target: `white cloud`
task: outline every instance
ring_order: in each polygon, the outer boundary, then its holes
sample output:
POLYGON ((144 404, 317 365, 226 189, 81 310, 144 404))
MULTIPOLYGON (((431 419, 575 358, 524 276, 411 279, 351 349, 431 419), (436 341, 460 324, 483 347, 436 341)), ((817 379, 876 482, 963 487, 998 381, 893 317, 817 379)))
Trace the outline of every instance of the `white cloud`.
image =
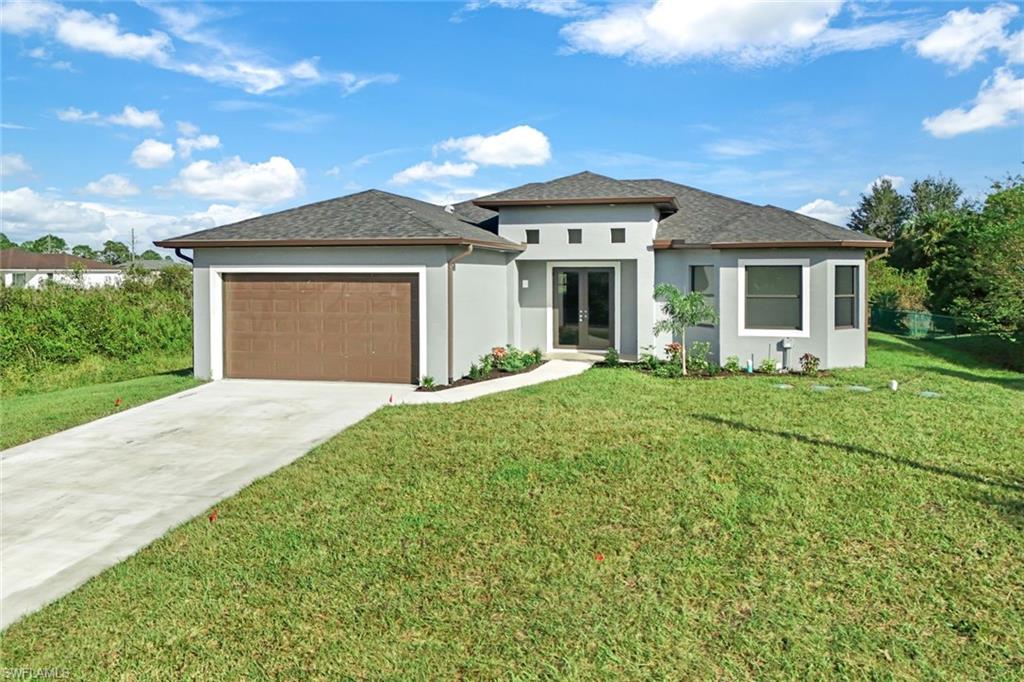
POLYGON ((464 159, 482 165, 494 165, 508 167, 528 165, 542 165, 551 159, 550 143, 546 135, 540 131, 527 125, 521 125, 494 135, 474 135, 458 138, 451 138, 435 146, 435 151, 460 151, 464 159))
MULTIPOLYGON (((183 9, 166 4, 143 4, 157 15, 167 28, 188 50, 177 49, 169 34, 156 30, 143 34, 122 31, 116 13, 94 14, 83 9, 70 9, 48 0, 23 2, 17 0, 4 3, 0 26, 4 31, 21 35, 36 33, 47 35, 67 46, 112 57, 147 62, 160 68, 186 73, 213 82, 238 87, 252 94, 260 94, 291 85, 338 84, 344 94, 352 94, 373 83, 393 83, 398 78, 391 74, 361 75, 343 71, 334 72, 320 68, 315 59, 302 59, 290 65, 279 65, 259 50, 230 43, 205 26, 208 22, 228 16, 225 12, 201 6, 183 9)), ((54 68, 71 68, 67 61, 53 64, 54 68)))
POLYGON ((925 118, 922 123, 924 128, 935 137, 946 138, 995 127, 1002 127, 1019 122, 1024 111, 1024 78, 1017 78, 1009 68, 1003 67, 996 70, 993 76, 983 82, 969 109, 961 108, 948 109, 933 117, 925 118))
POLYGON ((890 175, 888 174, 884 174, 879 176, 865 186, 863 193, 870 193, 876 185, 884 180, 888 180, 892 184, 893 188, 898 190, 905 182, 905 178, 901 176, 890 175))
POLYGON ((440 189, 431 189, 422 191, 421 196, 424 200, 435 205, 444 206, 495 193, 501 190, 498 188, 451 187, 450 187, 440 189))
POLYGON ((0 27, 3 31, 21 35, 45 30, 52 26, 64 9, 59 5, 45 0, 29 0, 4 2, 0 16, 0 27))
POLYGON ((117 15, 111 14, 98 16, 83 10, 65 11, 58 21, 55 36, 60 41, 74 48, 106 55, 110 57, 152 61, 156 63, 166 62, 172 49, 171 40, 165 33, 153 31, 147 36, 120 31, 117 15))
POLYGON ((567 24, 561 31, 570 51, 587 52, 651 63, 668 63, 699 59, 714 59, 736 64, 754 66, 790 60, 805 54, 812 55, 838 51, 868 49, 906 39, 912 29, 907 23, 887 22, 833 29, 829 24, 839 14, 843 4, 841 0, 814 2, 751 2, 747 0, 721 0, 717 2, 690 2, 682 0, 657 0, 652 3, 612 5, 600 16, 567 24))
POLYGON ((447 161, 439 165, 429 161, 425 161, 395 173, 391 179, 392 183, 402 185, 413 182, 435 180, 439 178, 449 178, 456 177, 461 178, 472 177, 478 169, 477 164, 471 162, 461 163, 454 163, 447 161))
POLYGON ((0 219, 8 236, 18 242, 46 232, 62 233, 71 243, 85 243, 97 247, 110 238, 127 243, 134 229, 139 250, 150 248, 150 243, 154 240, 235 222, 260 215, 252 207, 212 204, 205 210, 178 216, 149 212, 92 202, 70 201, 39 194, 27 187, 0 193, 0 219))
POLYGON ((181 135, 188 137, 195 137, 199 132, 199 127, 192 123, 187 121, 176 121, 176 128, 181 135))
POLYGON ((0 129, 21 130, 33 130, 33 128, 26 126, 8 122, 0 122, 0 129))
POLYGON ((110 197, 115 198, 121 198, 140 194, 139 188, 132 183, 129 178, 123 175, 115 174, 107 174, 97 180, 90 182, 81 189, 85 193, 110 197))
POLYGON ((758 139, 723 139, 706 145, 705 150, 712 155, 718 157, 745 157, 757 155, 777 148, 777 144, 768 140, 758 139))
POLYGON ((335 165, 325 171, 325 175, 333 177, 340 176, 342 170, 339 165, 335 165))
POLYGON ((120 114, 115 114, 108 116, 106 120, 113 124, 136 128, 154 128, 158 129, 164 127, 159 115, 156 110, 141 111, 135 107, 130 105, 126 105, 120 114))
POLYGON ((303 191, 302 172, 294 166, 289 159, 275 155, 265 162, 248 164, 236 156, 217 163, 206 161, 196 161, 181 170, 173 185, 178 189, 193 196, 209 199, 235 201, 252 204, 269 204, 293 198, 303 191))
POLYGON ((587 13, 589 9, 588 5, 580 0, 471 0, 461 10, 465 12, 479 10, 491 6, 509 9, 525 9, 548 15, 563 17, 587 13))
POLYGON ((24 158, 21 154, 10 153, 0 155, 0 177, 7 177, 20 174, 26 174, 31 172, 31 166, 24 158))
POLYGON ((95 111, 86 113, 80 109, 72 107, 62 110, 58 110, 56 113, 58 119, 65 122, 96 122, 100 120, 100 114, 95 111))
POLYGON ((198 151, 212 149, 220 147, 220 140, 217 135, 203 134, 192 137, 180 137, 176 140, 179 155, 183 158, 189 158, 193 151, 198 151))
POLYGON ((167 164, 174 158, 175 152, 172 145, 152 139, 146 139, 133 150, 131 157, 132 162, 138 167, 148 169, 156 168, 167 164))
POLYGON ((1020 61, 1024 45, 1024 34, 1007 35, 1006 28, 1019 12, 1018 7, 1008 4, 998 4, 987 7, 983 12, 973 12, 968 8, 947 13, 941 26, 914 44, 918 55, 950 66, 960 72, 985 59, 986 53, 993 49, 1005 54, 1010 61, 1020 61))
POLYGON ((830 200, 818 198, 798 208, 796 212, 811 217, 840 226, 846 226, 853 208, 852 206, 842 206, 830 200))

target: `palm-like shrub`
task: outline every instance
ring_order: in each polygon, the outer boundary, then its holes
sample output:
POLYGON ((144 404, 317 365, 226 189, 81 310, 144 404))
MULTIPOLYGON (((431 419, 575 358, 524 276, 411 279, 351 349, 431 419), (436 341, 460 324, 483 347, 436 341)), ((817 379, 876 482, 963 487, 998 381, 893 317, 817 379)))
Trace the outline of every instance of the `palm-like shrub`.
POLYGON ((655 334, 670 333, 675 337, 679 338, 681 347, 678 359, 684 375, 686 374, 686 332, 688 328, 701 324, 718 322, 718 315, 714 308, 708 304, 703 294, 696 292, 684 294, 674 285, 667 283, 659 283, 654 290, 655 299, 661 301, 661 310, 666 317, 656 323, 653 330, 655 334))

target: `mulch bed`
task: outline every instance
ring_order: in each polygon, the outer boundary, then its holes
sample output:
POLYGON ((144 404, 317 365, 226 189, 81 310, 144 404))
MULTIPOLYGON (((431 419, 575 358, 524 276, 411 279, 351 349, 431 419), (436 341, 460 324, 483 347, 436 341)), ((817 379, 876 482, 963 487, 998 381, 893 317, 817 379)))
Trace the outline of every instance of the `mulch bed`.
MULTIPOLYGON (((722 379, 741 376, 760 377, 770 376, 778 378, 786 377, 800 379, 828 378, 833 374, 828 370, 821 370, 815 374, 809 375, 798 371, 782 372, 767 374, 756 371, 750 374, 744 370, 736 373, 721 372, 714 374, 702 374, 692 373, 671 377, 659 377, 667 379, 722 379)), ((629 363, 623 362, 617 365, 611 365, 601 362, 593 366, 611 369, 628 369, 657 377, 654 371, 641 366, 635 363, 629 363)))
POLYGON ((467 376, 461 378, 449 384, 443 385, 436 385, 430 388, 420 386, 416 390, 422 392, 434 392, 441 391, 462 386, 505 377, 512 376, 526 372, 532 371, 546 364, 547 360, 542 360, 541 362, 518 371, 514 372, 507 372, 496 368, 491 370, 491 372, 477 379, 472 379, 467 376))

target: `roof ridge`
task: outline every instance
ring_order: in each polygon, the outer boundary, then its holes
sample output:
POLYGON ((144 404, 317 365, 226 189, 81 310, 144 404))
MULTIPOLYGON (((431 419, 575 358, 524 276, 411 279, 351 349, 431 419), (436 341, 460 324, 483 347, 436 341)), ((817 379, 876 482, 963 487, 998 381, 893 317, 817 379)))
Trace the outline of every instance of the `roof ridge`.
MULTIPOLYGON (((412 210, 406 206, 404 206, 397 202, 393 201, 391 197, 399 196, 380 190, 373 190, 381 194, 381 199, 398 209, 406 213, 415 220, 436 232, 438 236, 445 236, 444 231, 440 229, 435 225, 431 223, 419 216, 412 210)), ((418 201, 414 199, 412 201, 418 201)))

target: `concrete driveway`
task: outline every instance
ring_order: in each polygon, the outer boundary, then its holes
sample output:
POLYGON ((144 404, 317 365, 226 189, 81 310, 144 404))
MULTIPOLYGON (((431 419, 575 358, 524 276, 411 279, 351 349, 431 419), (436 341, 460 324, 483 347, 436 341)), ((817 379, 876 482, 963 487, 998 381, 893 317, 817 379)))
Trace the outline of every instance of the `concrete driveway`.
POLYGON ((305 454, 309 449, 394 399, 396 403, 415 390, 413 386, 322 382, 227 380, 208 384, 2 452, 0 456, 0 482, 2 486, 0 581, 0 629, 59 597, 248 484, 305 454))

